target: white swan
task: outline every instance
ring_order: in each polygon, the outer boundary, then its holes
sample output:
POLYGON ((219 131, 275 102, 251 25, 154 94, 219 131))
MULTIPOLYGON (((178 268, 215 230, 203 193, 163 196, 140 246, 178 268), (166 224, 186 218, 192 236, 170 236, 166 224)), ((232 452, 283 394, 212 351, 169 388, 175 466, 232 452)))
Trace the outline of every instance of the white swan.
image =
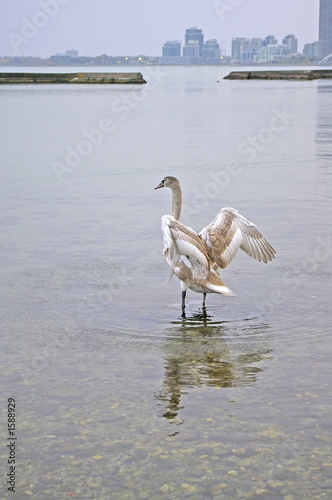
POLYGON ((155 189, 169 187, 172 192, 172 214, 162 216, 161 224, 164 240, 164 247, 163 256, 170 269, 181 281, 182 299, 182 311, 184 316, 185 308, 185 300, 187 288, 203 294, 203 308, 205 308, 206 293, 216 293, 228 295, 234 295, 230 289, 223 283, 219 276, 218 268, 224 269, 231 261, 239 248, 255 259, 266 263, 274 258, 276 252, 264 238, 255 225, 246 219, 233 208, 222 208, 213 221, 198 234, 192 229, 179 222, 181 212, 182 198, 180 183, 175 177, 166 176, 155 189))

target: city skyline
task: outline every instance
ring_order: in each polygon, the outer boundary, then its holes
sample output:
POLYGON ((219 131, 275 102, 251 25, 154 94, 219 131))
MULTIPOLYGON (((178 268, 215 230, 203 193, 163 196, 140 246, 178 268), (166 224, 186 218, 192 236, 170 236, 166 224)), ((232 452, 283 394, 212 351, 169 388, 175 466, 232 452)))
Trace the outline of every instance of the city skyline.
MULTIPOLYGON (((163 64, 222 64, 225 54, 222 53, 217 39, 205 40, 204 33, 201 28, 195 26, 186 29, 184 37, 184 47, 179 40, 170 40, 165 42, 162 48, 162 56, 159 61, 163 64)), ((288 34, 282 39, 282 43, 278 43, 277 38, 273 35, 267 35, 264 39, 257 37, 252 38, 238 37, 232 39, 232 47, 231 56, 227 55, 226 59, 231 62, 248 63, 262 63, 284 61, 290 58, 299 56, 298 47, 298 40, 294 34, 288 34)))
POLYGON ((184 38, 185 42, 181 53, 181 42, 177 41, 166 41, 162 48, 162 55, 161 60, 163 64, 201 64, 205 63, 210 64, 216 64, 220 63, 221 58, 221 51, 217 39, 204 40, 204 34, 202 29, 195 26, 186 29, 184 38))
POLYGON ((71 48, 75 48, 82 55, 96 56, 101 54, 124 55, 141 54, 155 56, 160 54, 160 49, 167 40, 182 40, 184 27, 198 25, 203 28, 206 40, 215 39, 223 46, 226 42, 226 53, 231 54, 232 37, 264 37, 272 32, 280 41, 289 33, 294 33, 299 41, 299 52, 304 45, 318 40, 319 12, 319 0, 307 0, 305 9, 303 9, 303 0, 294 0, 290 6, 288 0, 281 0, 267 6, 266 0, 236 0, 182 0, 181 4, 174 0, 170 0, 165 4, 158 4, 154 1, 148 0, 144 3, 128 0, 125 5, 111 1, 106 4, 101 0, 92 3, 85 0, 28 0, 23 4, 18 0, 14 0, 3 7, 0 19, 0 55, 5 56, 36 56, 47 57, 56 53, 62 53, 71 48))

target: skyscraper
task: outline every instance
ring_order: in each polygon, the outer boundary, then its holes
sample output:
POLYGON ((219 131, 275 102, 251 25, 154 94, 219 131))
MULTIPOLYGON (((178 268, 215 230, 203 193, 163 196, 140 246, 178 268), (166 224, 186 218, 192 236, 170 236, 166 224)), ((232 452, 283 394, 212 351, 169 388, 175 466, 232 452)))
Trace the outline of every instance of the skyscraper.
POLYGON ((183 48, 183 56, 186 57, 195 58, 199 58, 200 56, 199 44, 198 40, 189 40, 183 48))
POLYGON ((221 57, 221 51, 217 39, 213 39, 207 40, 204 44, 204 35, 201 29, 195 27, 187 28, 185 34, 185 44, 181 55, 181 43, 178 41, 166 41, 162 49, 162 56, 160 59, 160 64, 184 64, 186 65, 221 64, 223 57, 221 57))
POLYGON ((318 59, 318 47, 319 45, 317 41, 316 41, 312 43, 308 43, 304 45, 303 54, 306 57, 310 59, 318 59))
POLYGON ((191 27, 193 28, 186 29, 185 36, 185 46, 192 45, 192 44, 188 42, 196 41, 198 42, 199 52, 199 56, 203 55, 202 54, 202 50, 204 41, 204 36, 201 29, 199 29, 196 27, 191 27))
POLYGON ((181 55, 181 42, 177 41, 166 41, 162 49, 162 57, 180 57, 181 55))
POLYGON ((181 62, 181 42, 177 41, 166 41, 162 49, 162 56, 161 60, 163 64, 180 64, 181 62))
POLYGON ((221 55, 221 51, 218 43, 216 39, 212 39, 206 41, 203 46, 202 52, 202 56, 204 59, 206 63, 211 63, 220 62, 221 55))
POLYGON ((283 39, 283 44, 289 47, 290 49, 290 54, 296 54, 298 51, 298 39, 292 34, 288 35, 283 39))
POLYGON ((241 37, 243 38, 232 38, 232 58, 234 62, 249 63, 253 62, 257 62, 264 41, 260 38, 252 38, 252 39, 241 37))
POLYGON ((323 58, 332 53, 332 0, 320 0, 320 7, 319 30, 319 57, 323 58))
POLYGON ((273 45, 277 45, 278 44, 278 40, 276 39, 274 35, 268 35, 263 41, 263 46, 273 45))

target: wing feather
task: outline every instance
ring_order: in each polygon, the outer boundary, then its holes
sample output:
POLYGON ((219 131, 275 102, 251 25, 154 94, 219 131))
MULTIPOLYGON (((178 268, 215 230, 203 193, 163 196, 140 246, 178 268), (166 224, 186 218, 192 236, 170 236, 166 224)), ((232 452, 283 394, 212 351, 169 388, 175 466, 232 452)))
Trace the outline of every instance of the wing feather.
POLYGON ((205 240, 209 250, 210 256, 220 268, 225 268, 231 261, 234 257, 239 247, 250 256, 255 259, 266 263, 274 258, 276 252, 264 238, 255 225, 244 217, 236 210, 230 207, 226 207, 221 210, 213 221, 200 232, 200 236, 205 240))
POLYGON ((181 260, 188 268, 188 258, 192 257, 199 261, 205 269, 209 269, 209 263, 206 251, 206 247, 204 242, 197 234, 194 230, 181 223, 169 214, 162 217, 162 223, 161 227, 164 235, 164 256, 167 263, 173 269, 178 261, 181 260))

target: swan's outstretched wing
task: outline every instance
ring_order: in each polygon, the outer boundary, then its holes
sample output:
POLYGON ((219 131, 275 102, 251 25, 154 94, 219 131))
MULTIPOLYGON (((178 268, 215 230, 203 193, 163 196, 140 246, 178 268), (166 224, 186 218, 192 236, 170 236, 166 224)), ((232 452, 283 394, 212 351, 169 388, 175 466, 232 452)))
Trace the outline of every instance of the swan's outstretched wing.
POLYGON ((192 267, 189 258, 192 257, 201 263, 204 268, 209 269, 209 263, 206 250, 206 246, 204 242, 197 234, 194 230, 181 223, 172 216, 170 215, 164 215, 161 220, 161 227, 164 238, 164 258, 173 271, 176 265, 181 261, 188 267, 192 267))
POLYGON ((264 238, 257 228, 255 224, 246 219, 233 208, 222 208, 214 220, 199 233, 201 237, 205 240, 212 258, 220 268, 225 268, 231 261, 240 247, 245 252, 250 256, 257 260, 266 263, 274 258, 276 252, 264 238))

